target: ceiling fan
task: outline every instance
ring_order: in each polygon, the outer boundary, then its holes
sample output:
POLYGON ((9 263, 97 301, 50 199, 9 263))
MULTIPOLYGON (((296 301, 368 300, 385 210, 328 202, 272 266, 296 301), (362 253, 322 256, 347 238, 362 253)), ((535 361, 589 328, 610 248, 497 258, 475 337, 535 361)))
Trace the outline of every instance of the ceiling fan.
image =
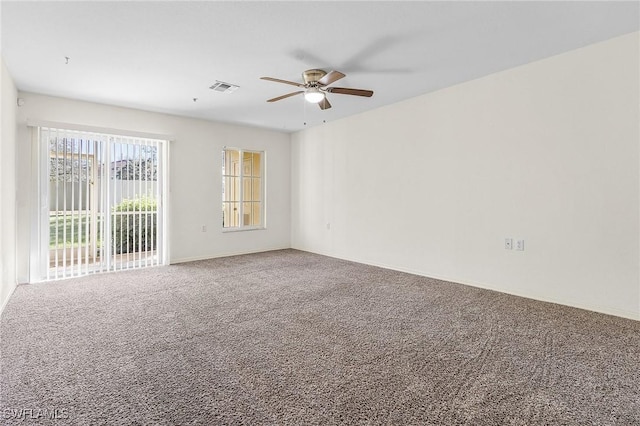
POLYGON ((337 87, 329 87, 329 85, 346 76, 338 71, 331 71, 328 73, 322 70, 316 69, 311 69, 303 72, 302 75, 304 83, 300 83, 268 77, 261 77, 261 79, 281 83, 292 85, 304 89, 267 100, 267 102, 275 102, 293 96, 304 93, 305 100, 311 103, 317 103, 322 111, 332 107, 327 99, 326 94, 333 93, 369 97, 373 96, 373 91, 367 90, 337 87))

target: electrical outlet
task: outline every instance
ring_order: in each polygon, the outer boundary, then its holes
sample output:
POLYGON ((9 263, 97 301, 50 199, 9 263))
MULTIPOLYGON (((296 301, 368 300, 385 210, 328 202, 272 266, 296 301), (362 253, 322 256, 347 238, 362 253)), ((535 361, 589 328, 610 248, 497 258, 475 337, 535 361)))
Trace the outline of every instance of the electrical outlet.
POLYGON ((326 223, 326 229, 329 230, 331 229, 331 225, 330 223, 326 223))
POLYGON ((206 225, 202 225, 201 230, 202 232, 206 232, 207 230, 207 229, 206 225))
POLYGON ((504 247, 507 250, 512 250, 513 248, 513 242, 512 238, 505 238, 504 247))
POLYGON ((524 251, 524 240, 517 240, 515 250, 520 251, 524 251))

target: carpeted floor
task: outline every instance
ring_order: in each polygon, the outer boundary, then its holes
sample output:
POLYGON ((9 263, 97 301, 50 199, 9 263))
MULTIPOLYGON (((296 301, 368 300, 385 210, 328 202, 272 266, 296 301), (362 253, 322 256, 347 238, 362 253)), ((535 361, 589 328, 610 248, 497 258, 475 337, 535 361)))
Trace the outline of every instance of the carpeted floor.
POLYGON ((291 250, 284 250, 18 287, 0 319, 0 411, 5 424, 156 425, 214 424, 279 425, 383 424, 399 425, 640 425, 640 323, 599 314, 291 250), (56 420, 32 419, 54 415, 56 420))

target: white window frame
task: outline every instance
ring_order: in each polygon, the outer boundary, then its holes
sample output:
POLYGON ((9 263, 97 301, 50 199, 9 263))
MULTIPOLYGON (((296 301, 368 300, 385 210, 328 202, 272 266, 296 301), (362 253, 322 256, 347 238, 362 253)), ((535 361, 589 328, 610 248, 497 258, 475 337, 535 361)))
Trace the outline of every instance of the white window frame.
MULTIPOLYGON (((169 139, 158 135, 154 135, 58 123, 28 121, 32 136, 32 168, 36 174, 32 182, 32 197, 38 208, 34 209, 30 219, 33 231, 30 242, 29 282, 38 282, 102 272, 108 272, 152 266, 169 264, 169 207, 169 139), (132 256, 128 263, 112 261, 111 244, 103 244, 100 248, 104 254, 102 262, 94 263, 88 269, 86 264, 71 266, 60 275, 53 276, 50 271, 49 248, 49 213, 50 208, 49 197, 50 162, 49 141, 41 136, 43 130, 63 135, 76 133, 79 137, 102 141, 103 158, 106 164, 110 163, 110 145, 114 143, 151 144, 157 146, 159 159, 157 180, 158 186, 156 196, 158 205, 157 216, 157 256, 154 260, 146 259, 140 260, 132 256)), ((109 193, 110 176, 106 174, 101 178, 103 187, 100 201, 104 207, 103 212, 110 210, 112 199, 109 193)), ((105 221, 103 235, 111 235, 110 221, 105 221)), ((142 181, 139 187, 142 191, 142 181)))
POLYGON ((222 166, 221 170, 222 176, 222 201, 224 206, 225 200, 224 188, 225 182, 225 178, 234 177, 238 177, 240 182, 239 187, 239 198, 238 203, 239 207, 238 218, 240 225, 236 226, 224 226, 224 208, 222 212, 223 219, 222 222, 222 232, 233 232, 259 230, 266 230, 266 199, 265 195, 266 191, 266 151, 253 149, 247 149, 230 146, 224 146, 222 152, 222 166), (226 174, 225 165, 225 161, 226 151, 238 151, 240 160, 242 163, 243 154, 247 152, 260 154, 260 225, 243 225, 244 193, 244 187, 243 183, 244 173, 244 169, 241 163, 239 169, 241 174, 237 175, 232 175, 226 174))

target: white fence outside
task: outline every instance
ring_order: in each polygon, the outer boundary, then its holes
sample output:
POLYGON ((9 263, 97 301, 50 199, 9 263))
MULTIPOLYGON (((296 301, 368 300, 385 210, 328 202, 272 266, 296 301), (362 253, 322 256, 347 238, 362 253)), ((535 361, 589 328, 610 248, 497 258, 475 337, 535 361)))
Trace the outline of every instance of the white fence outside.
MULTIPOLYGON (((91 202, 91 192, 90 197, 86 197, 87 190, 91 191, 93 185, 87 185, 87 182, 61 182, 49 181, 50 207, 50 211, 75 210, 88 210, 87 201, 91 202), (70 196, 74 193, 74 197, 70 196)), ((144 196, 153 197, 157 190, 157 181, 121 180, 110 180, 109 190, 110 192, 110 200, 113 206, 118 204, 125 199, 136 199, 144 196)), ((98 209, 102 209, 101 196, 97 194, 98 198, 98 209)), ((100 188, 101 181, 99 180, 94 184, 96 188, 100 188)))

